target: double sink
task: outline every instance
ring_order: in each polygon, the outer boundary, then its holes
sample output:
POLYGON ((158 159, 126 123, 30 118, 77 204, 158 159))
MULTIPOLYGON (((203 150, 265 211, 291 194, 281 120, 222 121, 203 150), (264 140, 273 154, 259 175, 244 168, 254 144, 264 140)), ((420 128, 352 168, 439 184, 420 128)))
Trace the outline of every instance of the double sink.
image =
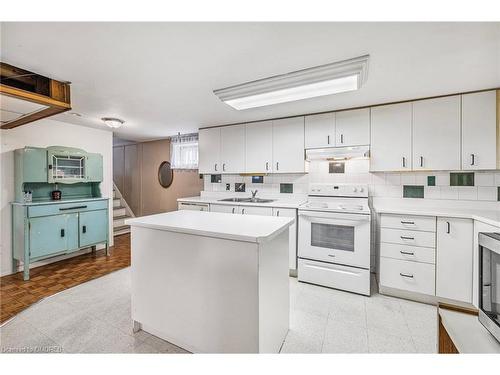
POLYGON ((249 198, 224 198, 226 199, 221 199, 218 201, 231 202, 235 202, 254 203, 270 203, 274 201, 273 199, 250 198, 249 198))

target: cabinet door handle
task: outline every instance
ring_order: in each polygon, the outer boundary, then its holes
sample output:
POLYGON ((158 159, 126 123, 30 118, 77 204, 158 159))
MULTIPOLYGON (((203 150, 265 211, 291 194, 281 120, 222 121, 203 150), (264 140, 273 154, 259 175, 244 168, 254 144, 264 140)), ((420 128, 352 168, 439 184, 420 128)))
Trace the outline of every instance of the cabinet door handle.
POLYGON ((280 212, 278 209, 277 212, 276 216, 279 217, 280 216, 280 212))
POLYGON ((420 167, 423 167, 424 160, 423 156, 420 156, 420 167))
POLYGON ((82 228, 82 233, 86 233, 87 229, 85 225, 83 225, 82 228))
POLYGON ((447 233, 450 234, 451 228, 450 222, 447 222, 447 233))
POLYGON ((327 144, 330 144, 330 135, 328 135, 327 138, 327 144))
POLYGON ((60 208, 58 209, 61 211, 71 210, 76 209, 82 209, 87 208, 87 205, 84 205, 80 206, 76 206, 60 208))
POLYGON ((341 140, 342 145, 344 143, 344 139, 343 134, 341 134, 340 138, 341 140))
POLYGON ((235 207, 232 208, 232 212, 234 215, 235 211, 235 207))
POLYGON ((266 171, 270 170, 269 169, 269 164, 270 163, 266 162, 266 171))
POLYGON ((415 255, 413 254, 415 253, 411 252, 400 251, 401 254, 408 255, 415 255))
POLYGON ((276 170, 279 170, 279 162, 276 162, 276 170))
POLYGON ((475 155, 473 154, 471 154, 471 166, 474 166, 475 164, 475 155))
POLYGON ((215 163, 214 166, 214 170, 217 171, 217 163, 215 163))
POLYGON ((65 231, 66 230, 62 229, 60 231, 60 236, 63 237, 65 236, 65 231))
POLYGON ((245 209, 243 207, 242 212, 242 214, 245 214, 245 209))
POLYGON ((408 278, 412 278, 415 276, 408 274, 400 273, 400 276, 408 278))
POLYGON ((416 224, 412 221, 401 221, 401 224, 412 225, 416 224))
POLYGON ((402 167, 405 168, 406 166, 406 159, 403 155, 402 160, 402 167))
POLYGON ((400 236, 401 239, 412 240, 414 240, 414 237, 400 236))

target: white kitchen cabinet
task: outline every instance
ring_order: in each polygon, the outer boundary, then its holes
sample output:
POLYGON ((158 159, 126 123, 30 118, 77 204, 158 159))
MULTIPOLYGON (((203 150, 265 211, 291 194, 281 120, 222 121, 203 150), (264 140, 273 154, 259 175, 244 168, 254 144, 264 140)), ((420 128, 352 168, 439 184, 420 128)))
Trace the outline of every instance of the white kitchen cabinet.
POLYGON ((335 119, 335 125, 336 141, 335 145, 338 147, 348 146, 367 145, 370 143, 370 108, 363 108, 361 109, 336 112, 335 119))
POLYGON ((237 213, 238 207, 239 206, 233 205, 214 204, 210 204, 210 212, 230 213, 237 213))
POLYGON ((462 169, 467 170, 496 169, 496 158, 497 154, 496 143, 496 125, 497 107, 496 90, 462 95, 462 169))
POLYGON ((220 128, 220 153, 221 173, 245 173, 245 124, 240 125, 227 126, 220 128))
POLYGON ((305 116, 305 149, 314 148, 322 148, 335 146, 335 112, 315 115, 305 116))
POLYGON ((459 170, 461 165, 460 160, 460 95, 417 101, 413 102, 413 170, 459 170))
POLYGON ((200 174, 220 173, 222 169, 220 163, 221 128, 209 128, 205 129, 200 129, 199 134, 199 164, 198 168, 200 174))
POLYGON ((297 268, 297 226, 296 222, 297 218, 297 213, 296 209, 278 208, 273 208, 273 216, 280 217, 291 217, 295 219, 294 224, 290 226, 289 235, 289 269, 295 271, 297 268))
POLYGON ((436 295, 440 297, 468 303, 472 303, 473 249, 473 223, 471 219, 451 218, 447 218, 441 217, 437 219, 437 248, 436 271, 436 295))
POLYGON ((273 121, 263 121, 261 122, 246 124, 245 129, 246 134, 245 139, 245 149, 246 173, 271 173, 273 166, 273 121))
POLYGON ((411 152, 412 142, 412 102, 381 106, 371 108, 371 112, 370 171, 410 171, 412 168, 411 152))
POLYGON ((273 173, 305 173, 304 131, 304 117, 294 117, 273 121, 273 173))
POLYGON ((238 213, 246 215, 255 215, 268 216, 272 216, 272 208, 270 207, 247 206, 239 206, 238 211, 238 213))

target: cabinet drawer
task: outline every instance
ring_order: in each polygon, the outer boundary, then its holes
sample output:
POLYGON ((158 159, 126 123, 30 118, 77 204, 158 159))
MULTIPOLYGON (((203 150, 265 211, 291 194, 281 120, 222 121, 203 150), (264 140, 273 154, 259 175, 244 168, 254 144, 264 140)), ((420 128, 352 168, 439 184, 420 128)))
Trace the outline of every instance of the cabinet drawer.
POLYGON ((381 243, 380 248, 380 256, 385 257, 403 260, 420 262, 432 264, 435 264, 435 248, 411 246, 399 244, 385 243, 381 243))
POLYGON ((381 242, 400 244, 414 246, 435 248, 435 233, 429 232, 422 232, 418 231, 404 230, 385 228, 381 228, 381 242))
POLYGON ((402 229, 423 231, 436 232, 436 218, 428 216, 411 216, 395 215, 381 214, 381 222, 380 226, 385 228, 402 229))
POLYGON ((46 216, 60 214, 76 212, 89 211, 103 209, 108 209, 108 200, 99 200, 97 201, 87 201, 68 203, 57 203, 40 205, 36 206, 32 206, 28 207, 28 216, 33 217, 46 216))
POLYGON ((380 284, 383 286, 430 295, 435 295, 435 265, 395 259, 380 257, 380 284))

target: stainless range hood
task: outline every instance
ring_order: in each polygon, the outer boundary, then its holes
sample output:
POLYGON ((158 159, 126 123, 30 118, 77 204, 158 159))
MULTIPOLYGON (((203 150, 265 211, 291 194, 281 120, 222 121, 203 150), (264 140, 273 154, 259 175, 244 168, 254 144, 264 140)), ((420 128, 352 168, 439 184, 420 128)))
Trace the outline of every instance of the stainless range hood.
POLYGON ((370 154, 370 150, 368 145, 361 146, 337 147, 314 149, 306 149, 306 161, 319 160, 346 160, 354 158, 367 158, 370 154))

